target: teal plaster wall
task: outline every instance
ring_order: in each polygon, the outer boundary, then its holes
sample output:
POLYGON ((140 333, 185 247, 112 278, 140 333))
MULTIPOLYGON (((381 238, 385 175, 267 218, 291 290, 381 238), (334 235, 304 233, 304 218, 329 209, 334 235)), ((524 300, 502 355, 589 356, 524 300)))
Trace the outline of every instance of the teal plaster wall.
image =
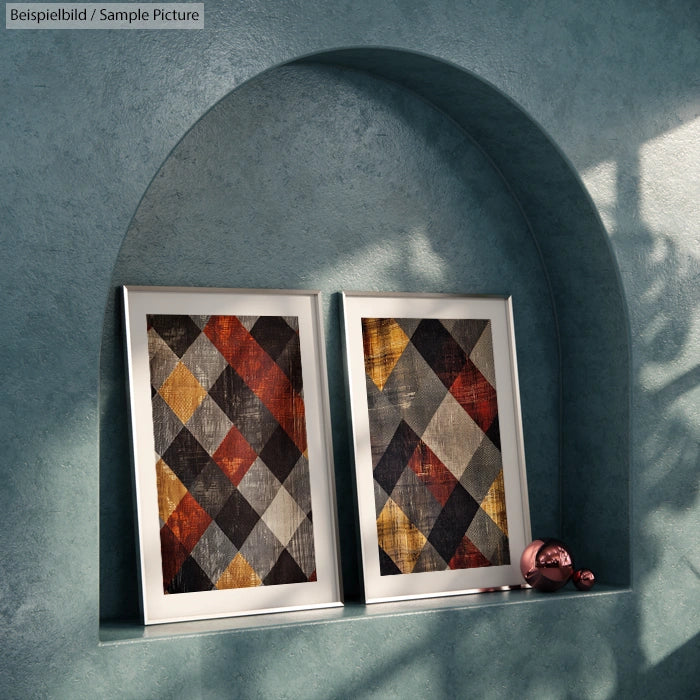
MULTIPOLYGON (((699 613, 698 390, 699 55, 700 12, 694 2, 489 3, 250 2, 205 4, 207 28, 201 31, 2 31, 0 177, 2 216, 2 444, 0 628, 5 643, 0 668, 2 697, 204 697, 689 697, 698 685, 699 613), (108 633, 99 618, 129 619, 134 611, 126 497, 117 393, 115 285, 122 282, 321 287, 328 292, 350 286, 478 291, 518 292, 520 361, 532 370, 523 381, 533 523, 539 528, 560 527, 602 570, 609 584, 600 595, 484 596, 446 606, 380 608, 370 614, 356 604, 337 617, 181 627, 146 635, 134 625, 108 633), (357 212, 353 204, 404 187, 405 201, 398 209, 357 212), (372 278, 362 266, 382 233, 394 238, 383 259, 386 276, 372 278), (322 186, 323 158, 341 158, 313 221, 302 216, 322 186), (284 263, 256 270, 254 256, 271 239, 284 251, 284 263), (301 187, 291 135, 318 178, 312 193, 301 187), (479 256, 470 277, 448 256, 452 245, 479 256), (216 257, 229 242, 236 248, 239 283, 216 257), (357 162, 350 146, 374 135, 373 160, 357 162), (396 249, 406 244, 433 272, 396 257, 396 249), (176 259, 193 238, 197 264, 184 269, 176 259), (283 136, 277 172, 273 150, 260 139, 283 136), (330 116, 320 111, 319 85, 334 99, 330 116), (327 65, 299 64, 264 72, 311 54, 327 65), (598 440, 584 439, 578 420, 590 405, 593 417, 581 422, 598 440), (342 199, 339 174, 345 174, 352 196, 342 199), (396 61, 369 49, 394 46, 396 61), (275 215, 273 200, 298 204, 275 215), (334 225, 315 250, 325 220, 334 225), (481 233, 497 243, 487 255, 481 233), (604 371, 598 389, 589 368, 604 371), (264 209, 251 199, 265 191, 264 209), (385 141, 369 127, 382 124, 385 141), (227 184, 240 200, 230 204, 227 184), (214 182, 190 180, 207 173, 214 182)), ((330 297, 326 310, 333 376, 333 309, 330 297)), ((335 425, 337 473, 348 468, 335 425)), ((344 576, 354 592, 352 562, 346 555, 344 576)))

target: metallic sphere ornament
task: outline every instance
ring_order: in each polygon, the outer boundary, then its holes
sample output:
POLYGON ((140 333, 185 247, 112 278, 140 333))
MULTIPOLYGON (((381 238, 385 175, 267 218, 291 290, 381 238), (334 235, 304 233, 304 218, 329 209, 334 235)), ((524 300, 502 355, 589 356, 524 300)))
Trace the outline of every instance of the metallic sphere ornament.
POLYGON ((579 569, 573 575, 573 583, 578 590, 585 591, 591 590, 595 582, 595 577, 592 571, 585 569, 579 569))
POLYGON ((523 576, 527 583, 531 585, 536 573, 535 559, 540 547, 544 545, 544 540, 538 539, 530 543, 522 553, 520 561, 520 569, 523 576))
POLYGON ((572 556, 565 544, 555 539, 548 539, 544 540, 535 540, 526 548, 521 557, 520 564, 521 572, 527 583, 539 591, 548 592, 556 591, 567 583, 574 573, 574 568, 572 556))

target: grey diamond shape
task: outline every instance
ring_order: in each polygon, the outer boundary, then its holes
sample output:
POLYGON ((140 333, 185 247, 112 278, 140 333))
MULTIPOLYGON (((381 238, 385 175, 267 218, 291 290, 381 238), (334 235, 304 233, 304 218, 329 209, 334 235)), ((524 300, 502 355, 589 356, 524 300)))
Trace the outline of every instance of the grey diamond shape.
POLYGON ((210 455, 214 454, 233 424, 223 411, 219 407, 217 403, 207 394, 189 420, 186 425, 190 431, 210 455))
POLYGON ((366 385, 368 404, 369 421, 371 437, 372 462, 373 468, 377 466, 391 441, 401 420, 401 412, 398 406, 392 403, 389 397, 381 393, 370 377, 366 375, 366 385))
POLYGON ((182 429, 182 423, 170 408, 167 403, 159 394, 155 394, 152 398, 152 411, 154 435, 154 443, 155 451, 161 456, 165 453, 172 442, 182 429))
POLYGON ((417 435, 421 436, 430 422, 432 417, 442 402, 447 391, 445 386, 415 347, 410 343, 396 364, 392 373, 384 387, 383 394, 391 403, 399 408, 402 417, 417 435))
POLYGON ((259 316, 237 316, 238 321, 245 327, 247 331, 251 330, 259 318, 259 316))
POLYGON ((467 356, 471 353, 474 347, 480 338, 489 321, 480 319, 450 319, 442 321, 443 326, 446 328, 453 338, 460 346, 467 356))
POLYGON ((298 317, 296 316, 282 316, 283 320, 295 331, 298 332, 299 328, 298 317))
POLYGON ((449 564, 440 555, 430 542, 427 540, 414 566, 412 573, 416 573, 436 571, 443 571, 449 569, 449 564))
POLYGON ((237 549, 213 520, 192 551, 191 555, 214 584, 215 584, 236 555, 237 549))
POLYGON ((304 513, 308 515, 312 506, 311 502, 310 481, 308 459, 302 454, 287 478, 284 482, 284 486, 297 503, 304 513))
POLYGON ((190 486, 189 491, 197 501, 213 519, 217 516, 236 488, 213 460, 208 462, 190 486))
POLYGON ((460 482, 475 500, 480 503, 492 485, 502 468, 502 458, 501 453, 493 444, 485 434, 482 440, 461 477, 460 482))
POLYGON ((483 509, 479 509, 466 532, 467 536, 489 561, 493 565, 506 565, 510 563, 509 541, 507 536, 494 522, 483 509))
POLYGON ((178 357, 167 344, 152 327, 148 332, 148 343, 150 375, 151 384, 158 390, 170 375, 179 361, 178 357))
POLYGON ((392 499, 396 502, 415 527, 421 531, 427 539, 443 507, 435 498, 430 491, 410 467, 406 467, 397 482, 391 494, 392 499))
POLYGON ((496 388, 496 382, 492 335, 491 330, 491 322, 489 321, 481 336, 470 353, 469 357, 479 370, 494 388, 496 388))
POLYGON ((204 388, 208 390, 212 387, 228 363, 218 350, 204 333, 201 333, 183 355, 181 360, 204 388))
POLYGON ((305 518, 287 545, 287 550, 297 563, 307 577, 316 569, 314 550, 313 531, 313 525, 309 519, 305 518))
POLYGON ((394 319, 399 326, 404 332, 407 336, 410 339, 421 321, 421 319, 417 318, 396 318, 394 319))
POLYGON ((383 509, 389 497, 385 490, 373 479, 374 488, 374 492, 376 513, 376 517, 378 517, 383 509))
POLYGON ((195 324, 202 330, 203 330, 211 317, 208 315, 191 315, 190 317, 195 324))
POLYGON ((265 578, 276 562, 284 546, 261 519, 259 520, 240 549, 240 553, 252 567, 261 580, 265 578))
POLYGON ((258 457, 253 463, 239 484, 238 489, 259 515, 262 515, 267 509, 274 499, 281 486, 280 482, 268 468, 262 460, 258 457))

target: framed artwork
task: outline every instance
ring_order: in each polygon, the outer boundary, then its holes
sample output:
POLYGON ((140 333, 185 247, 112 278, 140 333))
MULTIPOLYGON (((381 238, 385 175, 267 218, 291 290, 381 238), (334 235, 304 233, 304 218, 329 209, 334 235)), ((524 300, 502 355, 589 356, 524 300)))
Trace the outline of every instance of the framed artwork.
POLYGON ((518 559, 531 539, 511 303, 510 298, 425 295, 343 293, 345 359, 350 407, 365 599, 368 603, 449 595, 524 586, 518 559))
POLYGON ((142 607, 144 624, 342 605, 325 358, 318 292, 140 287, 123 287, 129 390, 142 607))

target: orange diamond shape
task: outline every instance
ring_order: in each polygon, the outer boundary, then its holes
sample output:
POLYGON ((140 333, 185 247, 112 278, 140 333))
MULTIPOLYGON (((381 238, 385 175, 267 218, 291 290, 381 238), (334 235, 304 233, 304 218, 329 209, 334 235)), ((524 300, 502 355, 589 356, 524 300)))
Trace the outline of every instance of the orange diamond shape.
POLYGON ((159 511, 160 518, 163 522, 167 522, 173 512, 187 493, 187 489, 180 480, 161 458, 156 465, 156 471, 159 511))
POLYGON ((161 387, 158 392, 184 425, 187 422, 208 393, 184 364, 180 361, 161 387))
POLYGON ((229 564, 216 583, 216 588, 220 590, 238 588, 256 587, 261 585, 262 581, 250 565, 239 552, 229 564))
POLYGON ((402 573, 411 573, 427 540, 425 536, 417 529, 393 499, 389 498, 376 521, 379 545, 393 561, 402 573))
POLYGON ((363 342, 366 373, 372 380, 381 392, 409 342, 409 338, 394 319, 362 318, 363 342))

